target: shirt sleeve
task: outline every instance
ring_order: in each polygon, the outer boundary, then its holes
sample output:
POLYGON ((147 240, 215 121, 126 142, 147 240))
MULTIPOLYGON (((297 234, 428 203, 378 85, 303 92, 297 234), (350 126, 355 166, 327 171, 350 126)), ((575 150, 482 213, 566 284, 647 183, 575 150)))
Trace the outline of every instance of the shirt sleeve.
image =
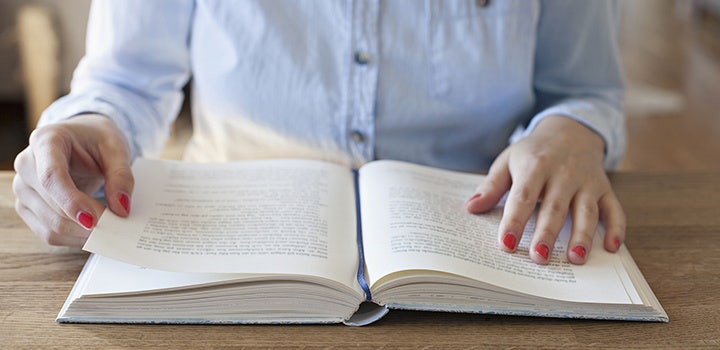
POLYGON ((95 0, 91 5, 85 55, 74 72, 70 93, 56 101, 43 113, 39 125, 54 123, 82 113, 96 113, 104 115, 113 120, 123 132, 130 144, 132 156, 159 154, 169 134, 170 126, 177 116, 183 100, 182 88, 187 81, 190 74, 189 50, 190 28, 193 12, 193 2, 189 0, 178 1, 174 0, 95 0))
POLYGON ((560 115, 572 118, 598 133, 605 140, 606 150, 604 165, 607 170, 617 166, 624 152, 626 141, 626 134, 622 107, 623 81, 618 52, 617 34, 618 7, 616 2, 611 0, 602 1, 546 0, 542 2, 540 19, 538 25, 534 78, 534 87, 536 95, 536 113, 521 136, 527 136, 543 118, 552 115, 560 115))

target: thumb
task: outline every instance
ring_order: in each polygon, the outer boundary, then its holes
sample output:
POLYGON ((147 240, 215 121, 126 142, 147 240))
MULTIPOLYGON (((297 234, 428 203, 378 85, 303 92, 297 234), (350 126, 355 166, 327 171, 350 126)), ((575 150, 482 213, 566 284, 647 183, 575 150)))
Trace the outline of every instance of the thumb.
POLYGON ((474 195, 470 198, 466 204, 466 208, 470 213, 477 214, 486 212, 494 208, 500 200, 511 187, 512 180, 508 165, 508 152, 506 151, 500 154, 492 164, 488 173, 483 182, 478 187, 474 195))
POLYGON ((104 180, 104 193, 108 208, 114 213, 122 217, 128 216, 130 212, 131 196, 133 191, 134 181, 130 167, 131 157, 129 142, 114 122, 105 116, 94 114, 88 114, 72 118, 69 122, 80 124, 83 128, 84 133, 94 132, 97 137, 86 139, 91 141, 85 146, 97 164, 104 180))
POLYGON ((131 209, 131 196, 133 192, 134 180, 130 166, 130 156, 128 150, 117 147, 105 151, 103 158, 103 171, 105 179, 105 183, 104 192, 108 207, 114 213, 122 217, 127 217, 131 209))

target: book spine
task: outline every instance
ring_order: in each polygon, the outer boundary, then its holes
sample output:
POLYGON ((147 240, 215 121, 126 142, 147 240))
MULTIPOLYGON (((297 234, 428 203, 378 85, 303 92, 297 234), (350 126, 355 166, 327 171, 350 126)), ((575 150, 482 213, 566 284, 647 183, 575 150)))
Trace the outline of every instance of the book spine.
POLYGON ((355 195, 356 221, 357 244, 359 255, 359 262, 357 274, 357 281, 365 293, 366 301, 372 301, 372 296, 369 287, 365 278, 365 264, 362 235, 361 210, 360 204, 359 179, 359 173, 357 169, 352 169, 353 174, 355 195))

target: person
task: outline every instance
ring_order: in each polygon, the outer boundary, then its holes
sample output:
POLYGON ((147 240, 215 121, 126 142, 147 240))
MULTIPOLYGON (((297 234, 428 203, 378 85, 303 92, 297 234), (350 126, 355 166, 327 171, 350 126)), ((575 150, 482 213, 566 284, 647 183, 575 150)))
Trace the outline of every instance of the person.
POLYGON ((603 248, 614 253, 625 240, 625 215, 604 171, 616 165, 623 152, 625 136, 621 100, 623 88, 616 39, 617 3, 610 1, 537 0, 359 1, 258 1, 226 2, 206 0, 95 0, 91 6, 86 53, 74 73, 70 94, 58 100, 43 113, 39 127, 30 135, 29 146, 16 157, 14 187, 17 211, 31 229, 51 245, 82 246, 105 207, 91 196, 103 187, 108 209, 121 216, 128 216, 134 180, 129 165, 137 156, 157 156, 183 101, 183 87, 190 79, 194 131, 184 158, 197 161, 225 161, 250 158, 297 157, 326 159, 356 166, 374 159, 390 158, 463 171, 490 171, 465 206, 470 213, 482 213, 492 208, 508 194, 497 236, 500 249, 514 252, 530 217, 539 204, 536 226, 528 252, 533 262, 547 264, 567 215, 573 218, 566 259, 578 265, 587 261, 599 220, 607 227, 603 248))

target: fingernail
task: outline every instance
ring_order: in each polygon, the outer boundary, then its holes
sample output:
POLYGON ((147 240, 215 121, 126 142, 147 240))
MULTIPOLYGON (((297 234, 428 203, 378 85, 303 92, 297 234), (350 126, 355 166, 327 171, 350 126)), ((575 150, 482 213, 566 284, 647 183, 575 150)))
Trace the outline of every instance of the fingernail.
POLYGON ((507 233, 503 237, 502 241, 506 248, 507 248, 511 251, 515 250, 516 242, 517 242, 516 238, 513 234, 507 233))
POLYGON ((613 240, 614 246, 615 244, 615 249, 617 250, 619 249, 621 245, 621 241, 620 241, 619 237, 615 237, 613 240))
POLYGON ((79 223, 83 226, 88 229, 92 229, 94 220, 93 218, 90 214, 84 211, 80 211, 78 214, 77 218, 79 223))
POLYGON ((540 243, 536 245, 535 252, 539 255, 545 260, 548 260, 549 256, 549 249, 547 245, 543 243, 540 243))
POLYGON ((120 193, 118 197, 118 201, 128 214, 130 211, 130 203, 129 196, 125 193, 120 193))
POLYGON ((578 245, 573 248, 572 251, 574 253, 578 256, 583 259, 585 258, 587 252, 585 247, 578 245))
POLYGON ((481 193, 478 193, 474 195, 465 203, 469 203, 478 198, 481 197, 481 193))

